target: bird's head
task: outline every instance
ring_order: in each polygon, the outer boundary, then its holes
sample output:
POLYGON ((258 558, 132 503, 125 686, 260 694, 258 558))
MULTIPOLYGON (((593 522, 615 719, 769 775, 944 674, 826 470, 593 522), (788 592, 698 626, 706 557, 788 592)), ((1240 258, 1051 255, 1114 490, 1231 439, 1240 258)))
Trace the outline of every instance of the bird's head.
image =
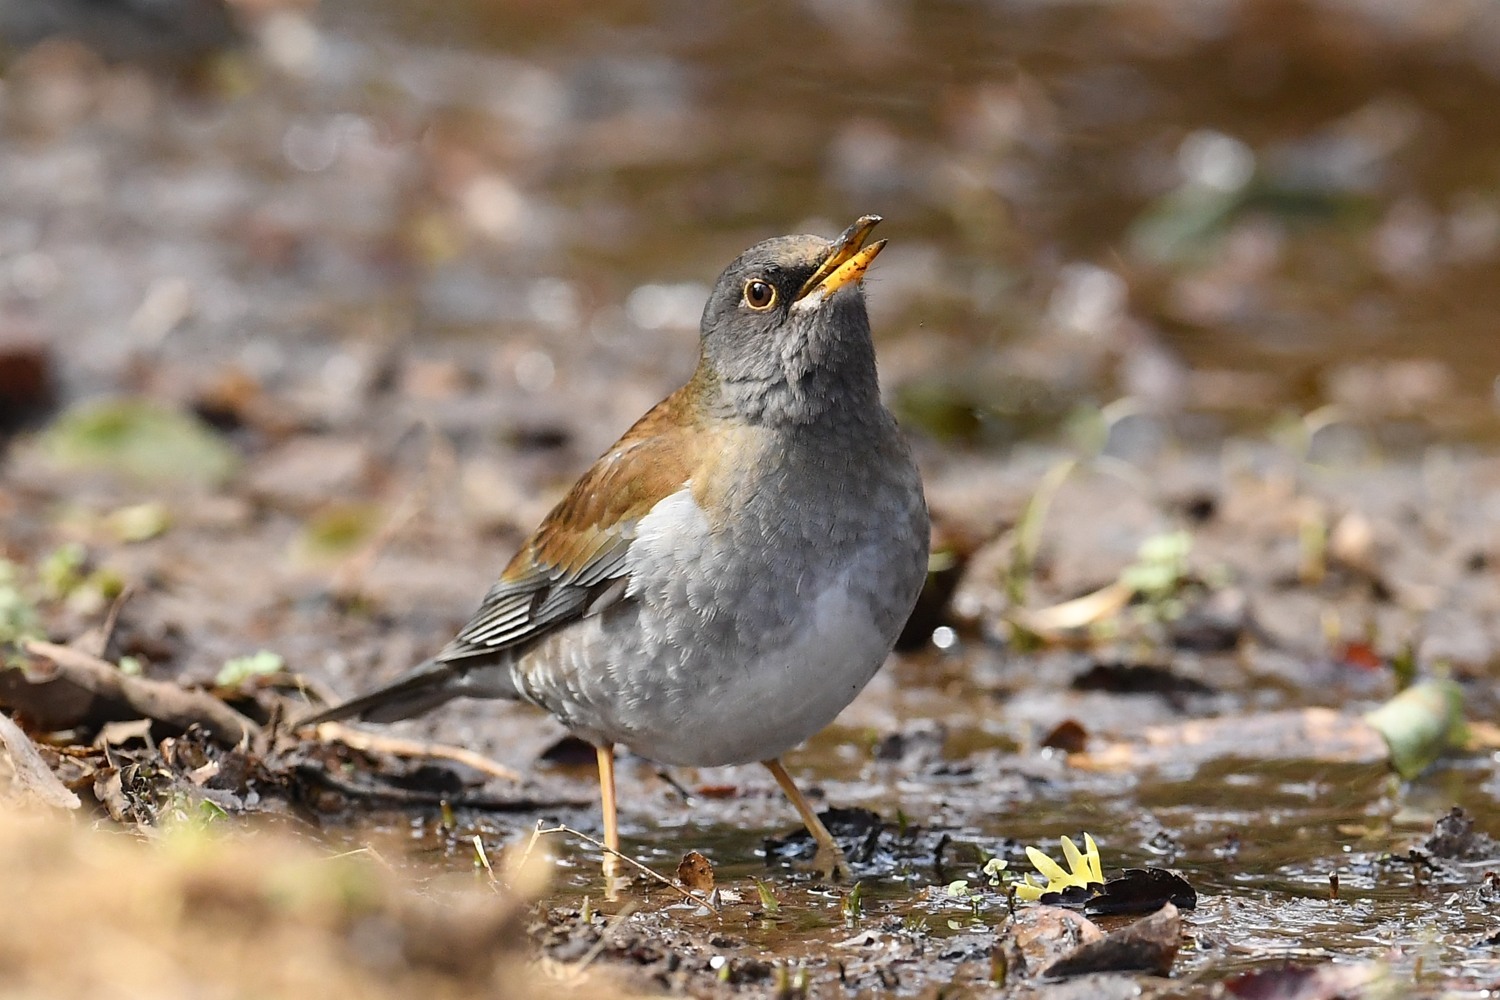
POLYGON ((813 419, 834 404, 867 403, 872 392, 878 396, 869 323, 860 280, 886 241, 864 242, 880 217, 863 216, 834 241, 811 235, 779 237, 762 242, 746 250, 724 270, 714 287, 703 313, 699 379, 716 390, 714 402, 749 420, 798 423, 813 419))

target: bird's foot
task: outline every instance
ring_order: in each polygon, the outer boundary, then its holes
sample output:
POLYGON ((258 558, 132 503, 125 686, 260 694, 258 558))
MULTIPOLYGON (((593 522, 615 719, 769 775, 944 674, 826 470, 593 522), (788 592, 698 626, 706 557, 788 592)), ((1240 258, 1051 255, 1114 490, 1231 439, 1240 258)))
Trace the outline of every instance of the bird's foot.
POLYGON ((847 883, 852 881, 852 874, 843 852, 836 843, 831 840, 825 843, 820 843, 812 863, 812 869, 818 876, 837 883, 847 883))

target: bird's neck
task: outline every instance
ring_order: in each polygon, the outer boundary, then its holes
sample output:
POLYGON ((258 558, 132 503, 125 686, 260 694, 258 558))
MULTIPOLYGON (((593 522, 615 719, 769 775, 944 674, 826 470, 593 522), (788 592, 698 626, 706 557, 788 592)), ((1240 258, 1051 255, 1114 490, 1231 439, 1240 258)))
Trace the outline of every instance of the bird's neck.
POLYGON ((789 429, 811 425, 864 422, 881 407, 873 348, 868 343, 839 345, 838 355, 801 370, 793 365, 768 376, 725 378, 703 359, 687 389, 709 419, 736 419, 757 425, 789 429))

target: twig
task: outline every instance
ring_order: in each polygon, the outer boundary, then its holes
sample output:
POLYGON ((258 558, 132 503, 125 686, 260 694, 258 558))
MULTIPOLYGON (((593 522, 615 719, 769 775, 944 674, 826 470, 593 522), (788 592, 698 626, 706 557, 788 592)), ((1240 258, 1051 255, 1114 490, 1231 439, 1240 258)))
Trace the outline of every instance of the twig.
POLYGON ((70 642, 71 647, 101 658, 105 656, 116 629, 120 613, 125 603, 133 594, 132 588, 127 584, 116 597, 108 609, 104 621, 99 625, 87 630, 70 642))
POLYGON ((329 855, 326 860, 334 861, 361 855, 367 856, 373 859, 380 867, 389 872, 396 872, 395 867, 374 848, 367 845, 362 847, 329 855))
POLYGON ((660 882, 697 904, 703 906, 716 914, 720 912, 719 907, 707 898, 700 897, 684 887, 621 852, 608 847, 597 839, 565 825, 543 829, 539 827, 533 834, 533 840, 538 836, 556 833, 564 833, 569 834, 599 849, 624 861, 646 875, 660 882))
POLYGON ((403 757, 444 759, 459 763, 493 777, 519 783, 524 779, 521 774, 484 756, 464 748, 369 733, 351 728, 336 722, 325 722, 317 726, 317 735, 325 741, 337 741, 355 750, 371 752, 381 752, 403 757))
POLYGON ((186 729, 196 723, 218 741, 232 745, 259 734, 260 726, 214 696, 172 683, 125 675, 115 665, 81 650, 40 640, 25 640, 21 645, 26 652, 50 661, 60 677, 98 696, 123 702, 146 717, 186 729))
POLYGON ((330 588, 334 594, 346 599, 360 595, 362 583, 381 554, 422 509, 427 488, 425 484, 420 484, 405 495, 389 517, 362 548, 336 569, 330 588))

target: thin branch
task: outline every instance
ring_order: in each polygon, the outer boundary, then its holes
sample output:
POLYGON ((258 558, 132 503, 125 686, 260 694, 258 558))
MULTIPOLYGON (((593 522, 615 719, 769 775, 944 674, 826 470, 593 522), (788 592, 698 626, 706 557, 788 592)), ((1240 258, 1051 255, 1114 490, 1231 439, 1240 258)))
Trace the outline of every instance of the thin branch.
POLYGON ((337 741, 355 750, 385 753, 400 757, 444 759, 459 763, 492 777, 519 783, 524 779, 520 773, 488 758, 467 749, 444 744, 430 743, 364 732, 336 722, 324 722, 317 727, 317 736, 326 741, 337 741))
POLYGON ((660 882, 693 902, 706 908, 716 914, 720 913, 719 907, 707 898, 701 897, 670 879, 621 852, 608 847, 597 839, 565 825, 559 825, 554 827, 536 830, 533 835, 533 840, 538 836, 556 833, 567 833, 625 862, 651 878, 660 882))
POLYGON ((107 661, 80 650, 39 640, 26 640, 21 645, 26 652, 49 661, 54 665, 56 675, 98 696, 123 702, 146 717, 185 729, 194 724, 201 725, 215 740, 232 745, 259 734, 260 727, 213 695, 173 683, 129 676, 107 661))

